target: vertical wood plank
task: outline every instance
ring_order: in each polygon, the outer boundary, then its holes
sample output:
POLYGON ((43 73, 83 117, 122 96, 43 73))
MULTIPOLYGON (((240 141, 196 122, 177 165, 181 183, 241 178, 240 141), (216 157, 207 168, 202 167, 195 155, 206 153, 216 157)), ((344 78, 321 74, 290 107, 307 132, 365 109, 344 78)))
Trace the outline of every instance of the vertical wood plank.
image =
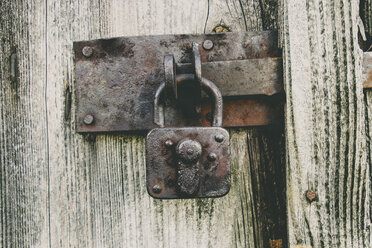
POLYGON ((26 247, 49 246, 49 240, 48 162, 48 142, 46 112, 45 85, 46 62, 45 37, 45 26, 39 24, 45 22, 45 0, 24 1, 19 0, 15 1, 1 1, 0 6, 0 122, 0 216, 1 220, 0 229, 1 233, 0 240, 0 247, 26 247))
POLYGON ((371 150, 367 145, 365 110, 363 100, 361 59, 363 54, 358 45, 358 30, 357 25, 359 10, 359 0, 331 1, 313 0, 311 1, 284 1, 283 23, 286 91, 287 95, 287 173, 287 185, 289 242, 291 247, 371 247, 370 218, 370 168, 371 164, 367 157, 371 150), (316 192, 317 197, 314 202, 309 202, 304 195, 308 190, 316 192))
MULTIPOLYGON (((107 212, 97 213, 100 209, 96 205, 93 193, 96 189, 100 194, 106 188, 106 184, 99 188, 94 188, 96 178, 92 176, 96 173, 98 152, 94 136, 83 136, 76 133, 75 126, 74 64, 73 59, 72 42, 78 40, 96 39, 102 37, 107 37, 110 31, 107 22, 107 18, 111 2, 98 0, 69 1, 47 0, 47 18, 45 23, 47 31, 47 49, 48 59, 47 68, 47 96, 49 128, 48 129, 50 157, 50 208, 51 230, 50 238, 52 247, 102 247, 109 246, 111 242, 101 243, 100 238, 95 232, 96 225, 100 223, 96 217, 100 214, 108 214, 107 212)), ((101 174, 102 178, 106 176, 101 174)))

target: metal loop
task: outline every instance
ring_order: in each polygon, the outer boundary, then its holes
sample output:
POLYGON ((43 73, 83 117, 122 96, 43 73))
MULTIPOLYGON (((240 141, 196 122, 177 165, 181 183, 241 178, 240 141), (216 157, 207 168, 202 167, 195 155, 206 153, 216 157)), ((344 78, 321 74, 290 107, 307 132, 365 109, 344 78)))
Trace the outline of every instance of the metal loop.
POLYGON ((193 55, 193 63, 195 72, 195 76, 198 83, 200 84, 202 80, 201 60, 201 58, 199 48, 199 44, 195 42, 192 43, 193 55))
POLYGON ((164 58, 164 70, 165 84, 166 92, 167 90, 169 96, 171 97, 173 96, 177 101, 178 97, 178 91, 176 81, 176 66, 175 61, 173 55, 166 55, 164 58))
MULTIPOLYGON (((201 86, 208 95, 210 97, 214 99, 213 119, 212 126, 221 127, 223 122, 223 102, 222 95, 217 86, 211 81, 205 78, 201 78, 201 86)), ((164 110, 162 105, 160 105, 160 101, 164 91, 166 83, 162 82, 156 92, 154 102, 154 122, 160 127, 164 127, 164 110)), ((177 85, 185 81, 195 80, 195 76, 192 74, 182 74, 176 77, 176 83, 177 85)))
MULTIPOLYGON (((176 80, 176 65, 175 60, 173 55, 167 55, 165 56, 164 57, 164 69, 165 87, 170 97, 174 97, 174 99, 178 100, 178 90, 176 80)), ((201 63, 201 59, 199 47, 199 44, 193 41, 192 46, 192 54, 193 58, 192 63, 194 68, 195 78, 199 86, 201 83, 202 78, 201 63)), ((197 88, 200 90, 200 87, 197 88)), ((199 96, 197 97, 200 97, 200 93, 199 96)))

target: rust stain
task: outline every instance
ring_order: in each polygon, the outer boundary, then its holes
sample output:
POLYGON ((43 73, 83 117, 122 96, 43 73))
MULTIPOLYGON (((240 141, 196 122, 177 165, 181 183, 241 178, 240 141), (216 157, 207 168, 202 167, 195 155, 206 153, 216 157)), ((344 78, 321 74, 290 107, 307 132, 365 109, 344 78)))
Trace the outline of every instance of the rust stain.
POLYGON ((225 25, 221 24, 219 25, 217 25, 213 30, 213 32, 219 33, 222 32, 230 32, 231 30, 230 28, 225 25))
POLYGON ((277 239, 279 240, 270 240, 270 248, 282 248, 283 246, 283 244, 282 239, 277 239))
MULTIPOLYGON (((224 127, 236 127, 255 126, 268 125, 278 121, 283 118, 284 114, 283 106, 284 102, 271 102, 263 100, 255 99, 242 99, 238 100, 232 99, 226 100, 224 101, 223 116, 224 117, 223 124, 224 127)), ((202 126, 210 126, 211 105, 207 103, 203 103, 202 106, 202 126)))
POLYGON ((367 78, 363 86, 363 88, 367 89, 371 89, 372 87, 372 67, 371 69, 367 75, 367 78))
POLYGON ((372 57, 371 53, 367 52, 369 53, 365 53, 365 57, 366 56, 363 63, 365 75, 366 80, 363 85, 363 88, 366 89, 372 89, 372 57))

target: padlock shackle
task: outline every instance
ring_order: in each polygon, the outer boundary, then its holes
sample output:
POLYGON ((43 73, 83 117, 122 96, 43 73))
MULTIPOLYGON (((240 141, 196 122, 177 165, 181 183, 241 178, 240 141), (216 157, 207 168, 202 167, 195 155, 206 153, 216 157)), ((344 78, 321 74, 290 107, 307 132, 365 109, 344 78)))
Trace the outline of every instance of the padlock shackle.
MULTIPOLYGON (((222 95, 220 91, 216 85, 211 81, 205 78, 202 78, 200 83, 203 90, 207 93, 210 98, 213 98, 214 104, 213 113, 213 117, 212 126, 221 127, 223 122, 223 102, 222 95)), ((157 90, 155 94, 154 105, 154 122, 160 127, 164 127, 164 114, 163 107, 160 103, 165 88, 165 84, 166 83, 162 82, 157 90)), ((176 81, 177 85, 182 83, 182 82, 191 80, 195 80, 194 74, 182 74, 177 76, 176 77, 176 81)))

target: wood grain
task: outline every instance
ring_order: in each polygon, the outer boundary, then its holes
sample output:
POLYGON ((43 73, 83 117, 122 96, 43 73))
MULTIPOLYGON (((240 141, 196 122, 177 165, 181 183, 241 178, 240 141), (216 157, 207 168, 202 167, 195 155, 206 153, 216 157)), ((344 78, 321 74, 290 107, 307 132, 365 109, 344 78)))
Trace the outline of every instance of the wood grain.
POLYGON ((0 2, 0 18, 1 51, 0 55, 1 97, 0 101, 1 124, 0 128, 1 188, 1 247, 266 247, 272 244, 286 244, 285 211, 284 131, 282 125, 248 130, 230 130, 232 147, 231 162, 233 171, 232 188, 229 196, 219 199, 161 201, 150 198, 145 189, 145 170, 144 135, 114 135, 82 136, 75 132, 75 104, 72 41, 121 36, 175 33, 196 33, 209 32, 221 25, 233 31, 246 30, 259 30, 277 27, 277 3, 273 1, 196 1, 182 1, 160 0, 156 1, 82 0, 77 1, 47 0, 9 0, 0 2))
POLYGON ((372 1, 370 0, 360 0, 360 11, 359 11, 362 21, 363 19, 364 26, 366 33, 368 33, 371 38, 372 36, 372 1))
POLYGON ((287 99, 286 135, 287 149, 287 186, 289 243, 291 247, 371 247, 370 215, 371 181, 371 162, 370 158, 371 148, 369 144, 370 135, 366 135, 366 129, 370 124, 370 119, 367 119, 363 94, 362 61, 363 53, 358 44, 358 29, 359 1, 328 1, 319 0, 315 1, 283 1, 283 42, 285 62, 285 76, 287 99), (305 198, 306 190, 313 190, 317 195, 317 200, 311 203, 305 198))
POLYGON ((0 247, 19 247, 49 245, 49 197, 48 187, 49 173, 48 128, 46 106, 46 77, 45 73, 46 69, 45 25, 41 26, 45 19, 45 6, 42 1, 35 1, 29 4, 21 1, 0 1, 0 80, 1 84, 0 91, 0 178, 0 208, 1 224, 0 247))

